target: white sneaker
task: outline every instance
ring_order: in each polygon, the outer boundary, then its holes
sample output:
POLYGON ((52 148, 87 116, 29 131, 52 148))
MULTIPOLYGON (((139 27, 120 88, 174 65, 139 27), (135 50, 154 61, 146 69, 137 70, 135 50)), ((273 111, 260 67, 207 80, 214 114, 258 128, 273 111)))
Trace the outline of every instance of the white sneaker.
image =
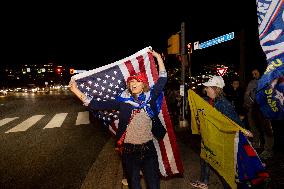
POLYGON ((124 186, 128 186, 128 184, 127 179, 122 179, 122 181, 121 181, 124 186))

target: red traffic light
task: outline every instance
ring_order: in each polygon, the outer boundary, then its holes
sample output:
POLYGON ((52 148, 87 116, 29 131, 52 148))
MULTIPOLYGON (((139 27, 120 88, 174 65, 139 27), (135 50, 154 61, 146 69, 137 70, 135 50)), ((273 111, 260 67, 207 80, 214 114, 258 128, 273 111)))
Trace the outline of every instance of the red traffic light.
POLYGON ((62 68, 58 67, 56 69, 56 73, 61 74, 62 72, 62 68))
POLYGON ((191 54, 192 52, 192 45, 193 44, 189 43, 187 45, 188 54, 191 54))

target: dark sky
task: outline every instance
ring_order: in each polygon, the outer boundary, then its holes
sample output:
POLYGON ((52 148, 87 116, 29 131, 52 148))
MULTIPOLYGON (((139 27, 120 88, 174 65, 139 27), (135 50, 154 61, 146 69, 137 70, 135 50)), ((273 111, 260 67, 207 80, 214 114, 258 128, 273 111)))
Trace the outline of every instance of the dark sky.
POLYGON ((167 44, 167 39, 173 34, 179 31, 181 22, 186 22, 186 32, 188 41, 205 41, 233 31, 239 31, 243 29, 246 31, 249 45, 254 46, 257 42, 257 23, 255 2, 247 0, 241 0, 237 1, 211 1, 208 5, 206 1, 190 1, 186 2, 172 1, 169 4, 138 1, 133 1, 130 3, 122 3, 122 1, 110 2, 99 2, 85 3, 81 2, 61 4, 52 3, 40 4, 32 3, 34 4, 14 4, 1 7, 5 13, 1 13, 1 65, 8 64, 12 65, 16 64, 33 63, 31 64, 52 62, 65 65, 79 67, 95 68, 113 62, 130 55, 143 48, 150 45, 155 49, 161 51, 165 49, 167 44))

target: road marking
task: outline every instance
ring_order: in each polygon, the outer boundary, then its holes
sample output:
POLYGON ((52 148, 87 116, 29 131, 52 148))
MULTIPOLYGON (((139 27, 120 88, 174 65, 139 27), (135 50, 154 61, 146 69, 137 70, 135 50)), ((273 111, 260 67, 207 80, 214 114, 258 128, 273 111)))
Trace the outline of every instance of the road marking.
POLYGON ((79 112, 76 120, 76 124, 75 125, 90 124, 89 116, 89 112, 87 111, 83 112, 79 112))
POLYGON ((68 113, 59 113, 55 115, 51 120, 43 129, 50 128, 60 127, 63 123, 68 113))
POLYGON ((18 117, 15 117, 11 118, 5 118, 1 120, 0 121, 0 127, 14 120, 20 118, 18 117))
POLYGON ((43 117, 45 116, 43 115, 36 115, 34 116, 33 116, 27 119, 21 123, 19 124, 15 127, 5 132, 6 133, 14 132, 25 131, 29 128, 31 127, 43 117))

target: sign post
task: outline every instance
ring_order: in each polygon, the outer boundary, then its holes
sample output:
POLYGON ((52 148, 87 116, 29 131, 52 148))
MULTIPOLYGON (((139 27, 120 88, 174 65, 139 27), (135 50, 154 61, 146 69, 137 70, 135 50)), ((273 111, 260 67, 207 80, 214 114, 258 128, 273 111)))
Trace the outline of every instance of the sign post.
POLYGON ((180 94, 183 94, 182 99, 182 106, 180 122, 180 128, 184 128, 184 127, 188 126, 188 123, 186 119, 185 118, 185 114, 186 100, 186 96, 184 90, 185 92, 185 71, 186 67, 188 64, 187 58, 187 54, 188 54, 186 49, 185 34, 185 24, 183 21, 181 24, 181 60, 182 65, 181 74, 181 86, 184 86, 180 88, 180 94))

